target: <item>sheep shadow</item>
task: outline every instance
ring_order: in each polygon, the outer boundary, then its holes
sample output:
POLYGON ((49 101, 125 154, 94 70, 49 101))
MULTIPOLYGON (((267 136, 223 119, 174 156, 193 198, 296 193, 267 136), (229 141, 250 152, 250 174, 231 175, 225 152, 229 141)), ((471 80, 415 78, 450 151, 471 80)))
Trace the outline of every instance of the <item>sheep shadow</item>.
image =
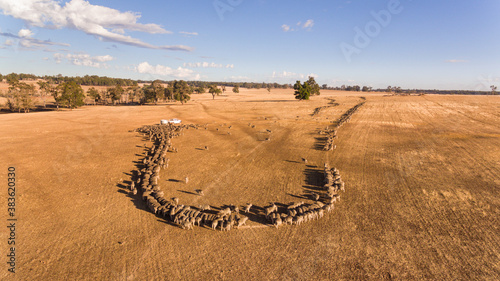
POLYGON ((255 207, 253 205, 252 208, 250 211, 251 212, 245 213, 243 211, 242 215, 244 215, 248 217, 248 220, 253 222, 256 223, 264 225, 269 225, 268 221, 266 220, 265 215, 257 210, 251 210, 255 207))
POLYGON ((323 186, 324 178, 323 170, 307 168, 304 172, 306 178, 305 181, 306 186, 303 187, 312 188, 316 187, 318 188, 323 186))
MULTIPOLYGON (((130 198, 136 208, 143 211, 149 212, 145 203, 142 199, 141 201, 141 196, 139 193, 136 195, 131 194, 129 190, 128 186, 125 185, 121 183, 117 184, 118 189, 117 192, 125 195, 129 198, 130 198)), ((125 184, 125 182, 129 182, 132 183, 129 181, 124 181, 125 184)))
POLYGON ((328 138, 326 137, 315 137, 315 143, 314 141, 313 149, 322 151, 326 143, 328 138))
POLYGON ((297 195, 289 193, 286 194, 288 195, 295 198, 300 199, 307 199, 305 200, 309 199, 309 198, 302 195, 297 195))
POLYGON ((157 216, 159 215, 156 216, 160 219, 157 219, 158 222, 164 223, 170 226, 179 227, 177 228, 182 228, 182 227, 174 222, 167 219, 161 218, 161 216, 157 216))
POLYGON ((193 192, 181 190, 176 190, 179 192, 181 192, 187 194, 194 195, 198 196, 199 195, 193 192))
POLYGON ((118 185, 116 186, 123 190, 124 189, 128 189, 128 186, 131 184, 126 184, 126 182, 130 183, 130 181, 123 181, 123 183, 116 184, 118 185))

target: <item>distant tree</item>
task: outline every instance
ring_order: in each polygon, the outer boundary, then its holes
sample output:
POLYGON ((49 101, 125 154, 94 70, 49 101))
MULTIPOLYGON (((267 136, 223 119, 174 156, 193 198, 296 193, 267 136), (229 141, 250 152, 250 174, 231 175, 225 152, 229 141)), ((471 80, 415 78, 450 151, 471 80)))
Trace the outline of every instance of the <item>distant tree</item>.
POLYGON ((402 93, 402 91, 401 87, 397 87, 393 88, 396 93, 402 93))
POLYGON ((87 94, 93 101, 94 105, 96 105, 96 102, 100 102, 101 98, 100 94, 99 94, 98 90, 97 90, 93 87, 92 87, 87 90, 87 94))
POLYGON ((165 98, 169 99, 173 99, 173 93, 171 93, 163 87, 160 80, 154 80, 150 85, 146 86, 146 84, 143 88, 144 94, 144 100, 147 102, 154 102, 156 105, 160 99, 164 99, 165 98))
POLYGON ((369 87, 365 86, 363 86, 361 91, 366 92, 370 91, 369 90, 369 87))
POLYGON ((307 82, 311 88, 311 95, 320 95, 320 87, 315 80, 314 77, 310 76, 307 82))
POLYGON ((392 91, 392 87, 390 86, 388 86, 386 90, 386 92, 387 92, 391 93, 392 91))
POLYGON ((109 99, 110 98, 114 105, 116 105, 117 101, 120 100, 124 92, 124 89, 119 85, 114 86, 116 87, 109 88, 107 89, 108 95, 109 99))
POLYGON ((142 103, 144 99, 144 93, 142 89, 142 88, 137 85, 135 85, 131 87, 132 92, 131 95, 132 102, 134 102, 136 101, 142 104, 142 103))
POLYGON ((9 79, 9 94, 13 100, 9 100, 8 105, 11 110, 18 110, 18 112, 24 111, 25 114, 30 111, 33 106, 33 102, 32 98, 35 93, 35 89, 34 85, 29 84, 22 82, 17 81, 19 80, 13 79, 9 79))
POLYGON ((104 102, 104 104, 108 105, 108 97, 109 99, 108 91, 104 89, 99 90, 100 100, 104 102))
POLYGON ((139 86, 137 85, 133 85, 128 87, 125 89, 126 96, 127 94, 127 98, 126 102, 128 103, 130 102, 134 103, 136 99, 140 100, 140 95, 141 91, 139 86))
POLYGON ((39 85, 40 92, 40 96, 42 99, 44 107, 46 107, 46 101, 45 96, 50 95, 52 95, 53 96, 56 89, 54 86, 49 83, 45 81, 40 80, 36 83, 39 85))
POLYGON ((200 87, 197 87, 194 91, 199 94, 201 94, 205 93, 205 89, 206 90, 203 86, 198 86, 200 87))
POLYGON ((491 85, 490 87, 492 91, 491 93, 492 95, 496 95, 496 93, 497 87, 495 85, 491 85))
POLYGON ((174 99, 181 102, 181 104, 183 104, 188 101, 190 100, 190 96, 193 92, 192 88, 188 85, 186 81, 182 80, 179 81, 175 80, 174 82, 170 84, 169 88, 170 88, 173 94, 174 99))
POLYGON ((239 85, 237 84, 233 87, 232 91, 235 93, 239 93, 239 85))
POLYGON ((66 106, 72 109, 84 105, 84 101, 85 95, 84 95, 82 87, 74 81, 68 81, 58 85, 57 90, 59 93, 58 99, 61 104, 66 106))
POLYGON ((215 99, 215 95, 220 95, 222 93, 221 89, 218 88, 217 85, 214 84, 209 87, 209 93, 212 94, 213 98, 214 99, 215 99))
POLYGON ((162 99, 173 99, 173 98, 172 94, 167 96, 166 93, 165 89, 162 84, 160 80, 154 80, 151 85, 153 88, 154 93, 155 97, 155 103, 156 105, 158 101, 162 99))
POLYGON ((323 84, 321 88, 324 90, 328 89, 328 85, 327 84, 323 84))
POLYGON ((174 100, 173 83, 174 82, 170 82, 164 90, 164 94, 165 100, 174 100))
POLYGON ((10 73, 5 76, 5 78, 7 82, 7 83, 11 84, 17 82, 19 82, 20 78, 20 77, 18 74, 14 73, 10 73))
POLYGON ((310 86, 307 82, 304 82, 302 85, 300 81, 296 81, 295 85, 294 86, 295 93, 294 94, 296 99, 303 100, 308 100, 311 94, 311 90, 312 90, 310 86))

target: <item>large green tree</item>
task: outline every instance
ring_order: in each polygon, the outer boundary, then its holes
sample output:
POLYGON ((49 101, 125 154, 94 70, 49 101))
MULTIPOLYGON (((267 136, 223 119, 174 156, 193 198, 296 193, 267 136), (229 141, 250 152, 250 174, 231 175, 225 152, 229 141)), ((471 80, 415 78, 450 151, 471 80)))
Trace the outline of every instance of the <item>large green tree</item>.
POLYGON ((239 93, 239 85, 237 84, 233 87, 232 91, 235 93, 239 93))
POLYGON ((294 94, 296 99, 303 100, 308 100, 311 94, 311 86, 306 82, 305 81, 302 85, 300 81, 296 81, 295 85, 294 86, 295 93, 294 94))
POLYGON ((215 85, 210 85, 209 89, 209 93, 211 93, 213 97, 213 99, 215 99, 215 95, 220 95, 222 93, 221 89, 218 88, 217 85, 213 84, 215 85))
POLYGON ((169 99, 173 99, 173 93, 171 93, 163 87, 163 86, 160 80, 155 80, 149 85, 145 85, 143 88, 144 96, 144 100, 147 102, 153 102, 156 104, 162 99, 166 98, 169 99))
POLYGON ((173 93, 173 98, 178 101, 180 101, 182 105, 183 104, 188 101, 190 100, 190 96, 193 92, 192 88, 188 85, 186 81, 182 80, 179 81, 175 80, 175 81, 171 83, 169 87, 169 92, 173 93))
POLYGON ((59 92, 57 99, 61 104, 70 108, 71 109, 84 105, 84 100, 85 96, 82 87, 74 81, 69 81, 61 84, 57 87, 57 92, 59 92))
POLYGON ((320 87, 315 80, 314 77, 310 76, 307 82, 311 88, 311 95, 320 95, 320 87))

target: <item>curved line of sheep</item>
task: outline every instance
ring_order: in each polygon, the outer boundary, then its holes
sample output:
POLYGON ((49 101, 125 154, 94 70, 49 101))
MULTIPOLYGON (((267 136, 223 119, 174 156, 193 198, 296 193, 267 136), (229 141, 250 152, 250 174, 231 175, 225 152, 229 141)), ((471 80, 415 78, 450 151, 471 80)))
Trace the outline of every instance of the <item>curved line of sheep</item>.
MULTIPOLYGON (((244 225, 249 218, 244 215, 251 211, 252 204, 247 204, 241 212, 238 206, 233 205, 223 208, 217 212, 211 211, 209 205, 202 205, 197 207, 180 204, 178 198, 167 199, 158 184, 161 169, 168 169, 169 158, 166 158, 168 152, 178 152, 172 145, 171 139, 180 135, 184 129, 194 128, 198 129, 200 125, 183 125, 164 124, 160 125, 146 125, 134 131, 144 134, 153 144, 142 162, 143 166, 137 173, 137 179, 129 185, 130 192, 135 196, 140 189, 142 198, 151 212, 186 229, 191 229, 195 226, 208 226, 215 230, 229 231, 233 228, 238 228, 244 225)), ((264 208, 264 212, 257 215, 264 217, 274 226, 278 227, 284 224, 297 225, 315 219, 322 218, 326 212, 333 211, 335 202, 340 199, 339 191, 344 191, 345 185, 341 178, 339 171, 335 168, 331 168, 325 162, 324 171, 324 194, 320 195, 313 193, 312 197, 313 203, 298 202, 279 208, 275 203, 264 208)), ((348 121, 352 115, 364 102, 350 109, 336 121, 336 128, 348 121)), ((331 130, 331 134, 336 136, 335 130, 331 130)), ((202 196, 202 191, 198 192, 202 196)))

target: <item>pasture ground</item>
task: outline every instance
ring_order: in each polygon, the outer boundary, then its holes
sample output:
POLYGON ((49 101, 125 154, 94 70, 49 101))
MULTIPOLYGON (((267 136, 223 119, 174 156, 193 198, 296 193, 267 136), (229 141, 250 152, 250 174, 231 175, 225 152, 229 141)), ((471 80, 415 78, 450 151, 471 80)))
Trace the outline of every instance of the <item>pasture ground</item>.
MULTIPOLYGON (((7 167, 14 165, 17 170, 17 274, 7 272, 6 255, 1 258, 0 280, 295 280, 349 280, 356 279, 387 280, 499 280, 500 273, 500 97, 484 96, 386 96, 382 94, 327 91, 309 101, 295 101, 291 90, 241 90, 240 94, 229 93, 212 99, 210 94, 196 95, 185 105, 171 103, 157 106, 87 106, 71 111, 0 115, 0 183, 7 188, 7 167), (208 124, 208 130, 185 130, 183 135, 171 141, 180 152, 169 153, 170 167, 161 174, 161 184, 166 196, 179 196, 181 204, 209 204, 216 207, 227 204, 242 205, 249 202, 261 207, 273 202, 287 203, 300 200, 322 182, 321 170, 325 162, 339 169, 346 186, 340 202, 324 218, 297 226, 270 227, 251 218, 246 228, 224 232, 198 227, 188 231, 172 225, 148 211, 139 197, 130 196, 125 189, 147 142, 133 129, 171 118, 181 118, 183 123, 208 124), (363 94, 367 102, 353 116, 350 122, 339 128, 335 151, 327 152, 318 149, 317 132, 361 100, 363 94), (194 189, 204 189, 205 197, 194 195, 194 189), (313 116, 314 109, 330 105, 313 116), (189 175, 189 184, 179 182, 189 175), (300 161, 302 157, 309 159, 307 164, 300 161), (331 107, 332 98, 338 105, 331 107)), ((7 196, 4 189, 0 219, 7 222, 7 196)), ((6 227, 0 233, 1 253, 8 251, 6 227)))

